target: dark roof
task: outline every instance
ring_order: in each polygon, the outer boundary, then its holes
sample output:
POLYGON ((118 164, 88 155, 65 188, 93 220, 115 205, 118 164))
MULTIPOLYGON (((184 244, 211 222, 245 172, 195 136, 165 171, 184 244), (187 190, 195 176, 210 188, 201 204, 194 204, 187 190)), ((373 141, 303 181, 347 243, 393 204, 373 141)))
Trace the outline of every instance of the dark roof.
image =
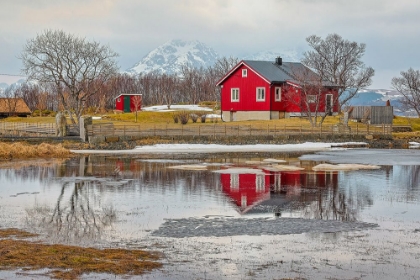
POLYGON ((260 61, 244 60, 243 62, 257 72, 271 83, 278 82, 285 82, 289 80, 294 80, 290 70, 293 69, 304 66, 299 63, 284 62, 282 65, 275 64, 274 62, 264 61, 260 61))
MULTIPOLYGON (((319 78, 319 76, 309 68, 298 62, 283 62, 281 65, 271 61, 265 61, 243 60, 237 64, 234 68, 217 83, 218 86, 238 68, 243 64, 245 64, 270 83, 282 83, 289 82, 297 84, 301 84, 303 80, 309 81, 317 81, 319 78)), ((332 87, 334 86, 331 82, 324 81, 322 85, 332 87)))

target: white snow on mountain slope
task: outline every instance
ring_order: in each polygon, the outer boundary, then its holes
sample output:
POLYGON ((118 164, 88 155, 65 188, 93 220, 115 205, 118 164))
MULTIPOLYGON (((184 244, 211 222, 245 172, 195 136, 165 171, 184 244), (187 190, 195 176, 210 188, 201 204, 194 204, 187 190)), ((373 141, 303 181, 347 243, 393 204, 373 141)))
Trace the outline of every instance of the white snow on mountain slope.
POLYGON ((253 54, 247 55, 242 59, 246 60, 250 60, 267 61, 272 61, 274 62, 276 57, 281 57, 284 62, 299 62, 300 60, 299 55, 297 50, 288 50, 274 49, 270 49, 272 50, 261 51, 257 53, 253 54))
POLYGON ((190 65, 196 68, 204 67, 205 68, 213 65, 218 60, 218 54, 210 47, 198 41, 193 41, 173 40, 158 47, 145 56, 142 60, 126 71, 129 73, 135 74, 140 73, 147 73, 155 71, 159 73, 174 74, 180 74, 182 65, 190 65))
MULTIPOLYGON (((205 68, 213 65, 219 57, 216 51, 203 43, 196 40, 194 41, 172 40, 158 47, 150 52, 131 68, 125 71, 132 74, 147 73, 155 71, 159 73, 174 74, 180 75, 182 65, 190 65, 196 68, 204 67, 205 68)), ((241 60, 255 60, 274 61, 276 57, 282 57, 283 61, 294 62, 300 61, 299 52, 295 50, 269 49, 270 50, 261 51, 257 53, 238 57, 241 60)))

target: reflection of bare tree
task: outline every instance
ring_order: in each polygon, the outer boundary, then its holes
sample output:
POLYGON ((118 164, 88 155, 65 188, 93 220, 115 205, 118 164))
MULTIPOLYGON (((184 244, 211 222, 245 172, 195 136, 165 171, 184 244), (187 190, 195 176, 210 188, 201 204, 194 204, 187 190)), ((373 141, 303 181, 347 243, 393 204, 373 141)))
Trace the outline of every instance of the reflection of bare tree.
POLYGON ((319 192, 318 199, 311 204, 312 210, 308 214, 314 218, 321 219, 348 221, 356 221, 358 214, 362 208, 373 205, 373 198, 368 190, 361 192, 353 192, 345 193, 344 189, 336 188, 330 188, 319 192))
MULTIPOLYGON (((305 218, 329 220, 352 221, 356 221, 360 209, 373 204, 372 194, 367 190, 353 192, 353 191, 346 192, 345 188, 340 188, 338 184, 338 178, 336 173, 322 172, 304 173, 300 175, 300 179, 301 185, 298 193, 293 194, 294 198, 292 199, 297 201, 292 204, 292 211, 300 210, 305 218)), ((292 194, 292 190, 297 188, 285 186, 282 189, 286 196, 292 194)))
POLYGON ((393 179, 397 187, 402 189, 403 197, 397 198, 406 201, 419 201, 420 179, 420 166, 418 165, 416 166, 402 166, 394 167, 394 174, 393 179))
POLYGON ((50 209, 47 207, 37 207, 27 210, 27 221, 30 226, 34 226, 44 230, 54 242, 63 242, 73 244, 78 244, 87 242, 91 242, 100 238, 103 231, 106 227, 111 226, 116 219, 116 215, 115 210, 111 207, 106 207, 101 209, 93 206, 92 200, 95 201, 95 194, 96 182, 86 180, 82 180, 77 182, 65 182, 62 184, 61 191, 54 209, 50 209))

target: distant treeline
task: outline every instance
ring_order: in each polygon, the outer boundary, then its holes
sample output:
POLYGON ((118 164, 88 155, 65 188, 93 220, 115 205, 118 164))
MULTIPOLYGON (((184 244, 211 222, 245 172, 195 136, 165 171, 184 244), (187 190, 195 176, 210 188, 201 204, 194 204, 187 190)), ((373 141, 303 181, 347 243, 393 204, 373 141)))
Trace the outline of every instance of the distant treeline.
MULTIPOLYGON (((159 105, 186 104, 197 104, 203 101, 219 101, 219 90, 215 85, 232 67, 238 63, 238 58, 220 58, 214 66, 198 69, 188 65, 183 66, 180 73, 177 75, 162 74, 157 72, 145 73, 141 73, 136 75, 126 74, 117 74, 100 87, 102 88, 98 92, 86 100, 85 108, 93 113, 104 112, 115 108, 115 98, 122 93, 129 94, 142 94, 142 106, 159 105)), ((32 111, 57 111, 62 109, 62 101, 57 91, 64 89, 58 89, 54 84, 48 83, 35 83, 29 82, 18 85, 10 86, 3 92, 3 96, 7 98, 23 98, 32 111)), ((65 98, 70 98, 69 95, 64 94, 65 98)))

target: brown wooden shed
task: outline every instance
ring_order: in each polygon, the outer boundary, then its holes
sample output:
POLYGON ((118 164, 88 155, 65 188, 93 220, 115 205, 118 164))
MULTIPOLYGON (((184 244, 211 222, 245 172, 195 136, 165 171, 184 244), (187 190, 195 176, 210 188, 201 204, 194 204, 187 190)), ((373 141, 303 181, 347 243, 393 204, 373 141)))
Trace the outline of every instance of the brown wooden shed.
POLYGON ((32 113, 25 101, 21 98, 0 98, 0 117, 16 116, 25 117, 31 114, 32 113))

